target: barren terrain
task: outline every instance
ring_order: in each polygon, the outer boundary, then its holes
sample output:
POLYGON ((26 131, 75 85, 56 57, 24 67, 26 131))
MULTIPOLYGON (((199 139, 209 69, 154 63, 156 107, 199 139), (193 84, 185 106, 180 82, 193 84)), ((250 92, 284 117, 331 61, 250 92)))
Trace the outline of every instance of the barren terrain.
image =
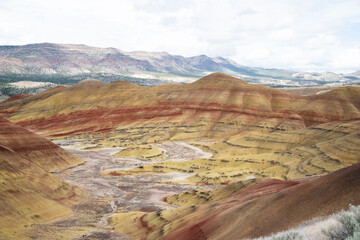
POLYGON ((187 239, 199 236, 221 239, 260 237, 289 229, 314 218, 325 217, 346 207, 349 203, 359 205, 359 165, 352 166, 359 161, 360 149, 360 87, 346 86, 316 95, 301 96, 265 86, 250 84, 243 80, 220 73, 213 73, 190 84, 161 86, 148 88, 120 80, 107 84, 97 80, 86 80, 68 87, 60 86, 32 96, 24 95, 16 96, 0 104, 0 116, 11 122, 14 130, 23 127, 48 138, 57 139, 56 143, 73 154, 66 153, 44 138, 39 139, 28 132, 24 135, 32 138, 25 141, 22 134, 6 127, 9 123, 4 124, 4 162, 11 166, 15 161, 9 161, 8 154, 20 162, 30 161, 28 172, 21 172, 25 180, 15 184, 13 174, 23 169, 18 166, 5 168, 4 177, 10 176, 9 185, 3 185, 8 207, 2 207, 10 220, 3 221, 3 227, 16 222, 8 235, 14 236, 26 231, 24 239, 125 239, 121 234, 139 239, 157 239, 161 237, 168 239, 187 239), (28 188, 32 196, 40 196, 51 201, 39 201, 26 207, 17 194, 28 196, 28 188), (27 160, 17 156, 16 152, 27 154, 27 160), (37 172, 42 172, 42 177, 34 180, 33 176, 38 176, 37 172), (253 228, 263 221, 261 229, 253 228), (49 148, 58 153, 58 159, 49 148), (26 183, 37 183, 25 187, 26 183), (313 179, 306 177, 321 176, 313 179), (227 186, 220 189, 219 185, 227 186))
MULTIPOLYGON (((157 146, 165 151, 168 158, 164 160, 143 161, 136 159, 125 159, 112 156, 123 148, 110 148, 95 150, 84 150, 91 145, 85 141, 73 140, 62 140, 54 142, 73 154, 85 160, 84 164, 56 173, 60 177, 67 181, 88 191, 89 195, 87 200, 81 204, 74 207, 72 216, 47 224, 37 226, 34 230, 30 230, 26 235, 34 239, 48 239, 50 235, 55 238, 100 239, 127 239, 125 236, 114 233, 113 230, 107 227, 107 221, 114 213, 144 211, 147 212, 158 211, 177 207, 163 201, 164 198, 174 194, 199 188, 198 186, 167 183, 161 183, 160 181, 182 180, 192 174, 171 173, 165 174, 149 174, 129 176, 120 176, 106 177, 100 174, 104 172, 122 169, 130 169, 144 165, 154 163, 160 161, 185 161, 195 159, 211 157, 211 154, 189 145, 183 142, 179 142, 159 144, 157 146)), ((200 188, 217 188, 215 186, 208 186, 200 188)))

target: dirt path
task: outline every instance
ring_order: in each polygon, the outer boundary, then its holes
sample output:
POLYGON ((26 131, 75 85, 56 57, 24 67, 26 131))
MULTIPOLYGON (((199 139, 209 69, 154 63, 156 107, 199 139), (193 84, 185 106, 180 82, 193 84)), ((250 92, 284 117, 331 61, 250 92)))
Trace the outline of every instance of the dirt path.
MULTIPOLYGON (((93 206, 93 204, 81 206, 82 211, 74 215, 69 221, 75 221, 78 226, 89 226, 89 222, 83 220, 87 214, 92 223, 95 227, 82 236, 74 239, 126 239, 126 237, 116 234, 110 229, 107 228, 107 221, 114 213, 136 211, 142 211, 147 212, 175 208, 175 206, 162 201, 163 198, 181 192, 199 188, 204 189, 204 187, 200 187, 188 185, 161 183, 158 181, 183 179, 191 175, 174 173, 166 174, 152 174, 128 176, 108 177, 104 177, 100 175, 100 171, 109 171, 123 169, 129 169, 137 167, 141 165, 150 164, 159 161, 143 161, 136 159, 128 159, 118 158, 111 156, 122 148, 114 149, 84 150, 81 142, 70 140, 64 140, 55 142, 66 150, 79 157, 87 161, 85 164, 60 172, 57 175, 67 181, 88 191, 93 202, 98 202, 99 211, 90 210, 93 206), (78 146, 73 144, 79 142, 78 146), (77 220, 77 215, 81 216, 77 220)), ((168 159, 160 161, 185 161, 194 159, 211 157, 212 155, 194 147, 182 142, 177 143, 171 143, 157 144, 156 146, 164 150, 168 156, 168 159)), ((59 224, 55 223, 56 229, 59 229, 59 224)))

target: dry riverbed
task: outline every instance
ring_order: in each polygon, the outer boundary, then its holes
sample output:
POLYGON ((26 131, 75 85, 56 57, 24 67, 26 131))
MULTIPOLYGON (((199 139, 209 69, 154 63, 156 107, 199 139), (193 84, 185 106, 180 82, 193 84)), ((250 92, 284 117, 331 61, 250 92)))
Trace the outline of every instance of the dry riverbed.
POLYGON ((202 187, 189 185, 168 183, 159 183, 163 181, 180 180, 192 175, 190 174, 175 173, 163 174, 150 174, 126 176, 106 177, 101 175, 100 172, 110 171, 135 168, 143 165, 161 161, 185 161, 202 158, 208 158, 212 155, 183 142, 175 142, 155 145, 165 151, 168 158, 164 160, 143 161, 136 159, 126 159, 112 156, 123 148, 115 148, 95 150, 85 150, 86 142, 78 140, 62 140, 54 142, 73 154, 85 160, 85 163, 76 167, 57 173, 57 175, 72 184, 87 190, 89 194, 87 201, 73 208, 74 214, 65 219, 61 219, 52 223, 40 225, 28 232, 28 236, 34 239, 127 239, 126 237, 115 233, 107 226, 107 220, 115 213, 137 211, 149 212, 173 208, 177 207, 161 200, 168 196, 182 192, 195 189, 213 188, 217 186, 202 187))

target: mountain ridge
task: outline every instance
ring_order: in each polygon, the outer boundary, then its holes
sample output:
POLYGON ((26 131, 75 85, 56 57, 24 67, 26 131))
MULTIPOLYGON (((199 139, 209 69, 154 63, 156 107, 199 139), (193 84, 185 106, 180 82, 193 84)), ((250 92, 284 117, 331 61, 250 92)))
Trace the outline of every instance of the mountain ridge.
POLYGON ((47 78, 51 82, 61 84, 72 84, 87 78, 95 78, 106 82, 110 82, 119 79, 129 80, 144 86, 152 86, 175 82, 191 82, 198 78, 211 72, 222 72, 236 76, 253 83, 265 84, 271 86, 312 86, 328 84, 340 84, 358 83, 360 79, 356 72, 351 74, 319 73, 313 73, 299 72, 280 69, 269 69, 257 67, 249 67, 241 65, 230 59, 219 57, 212 58, 205 55, 186 57, 179 55, 172 55, 166 52, 153 52, 137 51, 127 52, 114 48, 99 48, 78 44, 35 43, 26 45, 0 46, 0 81, 11 82, 22 80, 37 81, 43 81, 47 78))

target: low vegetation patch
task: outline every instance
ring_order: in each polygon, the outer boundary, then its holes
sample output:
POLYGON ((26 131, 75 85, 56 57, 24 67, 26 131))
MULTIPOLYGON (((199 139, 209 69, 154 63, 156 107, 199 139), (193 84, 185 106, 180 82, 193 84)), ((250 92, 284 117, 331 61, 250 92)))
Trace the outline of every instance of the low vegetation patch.
MULTIPOLYGON (((342 211, 339 213, 331 216, 337 220, 337 224, 321 230, 321 232, 318 237, 318 239, 337 240, 360 240, 360 206, 354 206, 350 205, 350 209, 347 211, 342 211)), ((288 231, 278 233, 271 236, 267 237, 258 238, 257 240, 306 240, 313 239, 312 237, 310 238, 307 237, 307 232, 302 230, 293 229, 288 231)))
POLYGON ((357 206, 354 206, 350 205, 350 210, 346 211, 342 211, 338 214, 335 217, 339 224, 335 226, 331 226, 329 229, 325 230, 323 228, 323 234, 325 234, 329 240, 356 240, 360 239, 360 205, 356 207, 357 206))

